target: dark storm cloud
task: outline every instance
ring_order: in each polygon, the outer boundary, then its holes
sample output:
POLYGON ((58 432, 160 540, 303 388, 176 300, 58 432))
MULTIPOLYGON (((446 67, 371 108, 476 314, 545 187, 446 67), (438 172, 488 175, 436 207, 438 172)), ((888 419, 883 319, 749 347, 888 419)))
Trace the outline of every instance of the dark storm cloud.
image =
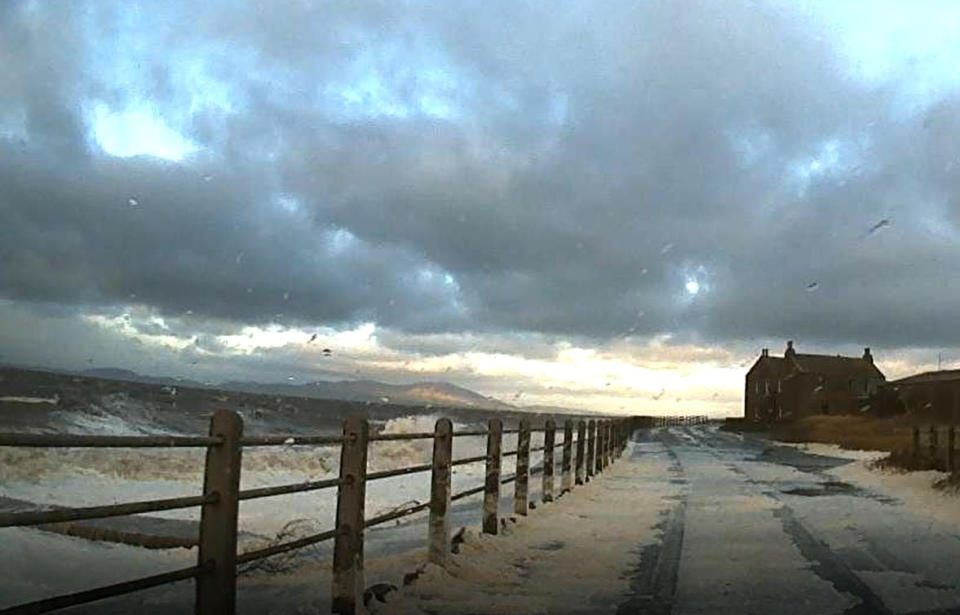
MULTIPOLYGON (((131 5, 85 7, 66 20, 61 8, 8 5, 0 23, 0 119, 22 127, 0 137, 0 296, 21 301, 98 306, 136 301, 168 314, 239 323, 349 324, 368 320, 399 332, 521 332, 600 339, 673 333, 680 339, 737 340, 768 336, 899 345, 960 342, 960 331, 950 327, 960 291, 949 275, 960 254, 954 241, 960 168, 949 139, 960 120, 956 102, 948 98, 924 115, 896 115, 892 90, 855 81, 823 24, 781 5, 716 3, 463 3, 459 5, 392 3, 169 6, 147 15, 131 5), (88 107, 98 101, 118 111, 146 99, 198 149, 181 161, 110 157, 91 142, 88 107), (684 288, 690 279, 700 286, 695 297, 684 288), (882 218, 893 224, 867 233, 882 218)), ((430 352, 462 348, 463 340, 435 338, 430 352)))

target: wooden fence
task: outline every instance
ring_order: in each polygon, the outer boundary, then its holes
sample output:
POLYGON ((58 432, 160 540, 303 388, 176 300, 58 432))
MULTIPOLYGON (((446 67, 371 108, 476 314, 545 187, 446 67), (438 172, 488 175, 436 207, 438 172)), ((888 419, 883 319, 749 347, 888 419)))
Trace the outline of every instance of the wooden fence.
POLYGON ((195 612, 204 615, 235 614, 237 566, 333 539, 332 613, 356 614, 364 588, 364 530, 429 509, 427 536, 429 561, 444 567, 450 550, 450 529, 448 515, 452 502, 482 492, 482 532, 497 535, 499 527, 498 511, 501 485, 515 483, 514 513, 526 516, 529 507, 529 477, 541 474, 541 501, 548 502, 597 475, 622 454, 634 424, 631 419, 565 420, 562 426, 562 441, 556 442, 556 423, 548 419, 542 427, 532 428, 528 420, 520 420, 516 428, 504 429, 500 419, 490 419, 487 429, 454 431, 450 419, 440 418, 431 433, 372 434, 364 416, 345 419, 340 436, 244 436, 242 418, 234 411, 219 410, 211 417, 208 436, 97 436, 30 434, 0 434, 0 446, 33 447, 99 447, 122 448, 198 447, 207 449, 202 495, 79 508, 0 513, 0 528, 93 519, 201 506, 197 565, 83 591, 57 596, 4 609, 3 614, 44 613, 186 579, 195 579, 195 612), (239 501, 337 488, 335 528, 306 537, 238 554, 237 545, 239 501), (340 462, 338 478, 240 490, 243 448, 284 445, 340 445, 340 462), (365 491, 367 482, 421 472, 431 472, 430 501, 371 517, 365 517, 365 491), (370 441, 433 440, 432 463, 375 472, 367 472, 368 449, 370 441), (479 462, 486 462, 485 484, 456 493, 451 490, 452 467, 479 462), (454 459, 453 439, 464 436, 486 436, 486 455, 454 459), (555 491, 554 453, 557 446, 562 447, 559 491, 555 491), (501 460, 516 455, 516 472, 501 477, 501 460), (517 433, 517 449, 501 451, 502 435, 517 433), (540 471, 531 470, 530 453, 543 451, 540 471), (543 445, 532 449, 529 438, 532 432, 544 433, 543 445))
POLYGON ((709 417, 702 415, 682 415, 680 416, 668 416, 646 417, 653 427, 695 425, 707 423, 711 421, 709 417))
POLYGON ((912 430, 911 447, 912 465, 918 469, 933 469, 953 472, 957 470, 956 429, 953 425, 945 426, 929 425, 931 426, 914 426, 912 430))

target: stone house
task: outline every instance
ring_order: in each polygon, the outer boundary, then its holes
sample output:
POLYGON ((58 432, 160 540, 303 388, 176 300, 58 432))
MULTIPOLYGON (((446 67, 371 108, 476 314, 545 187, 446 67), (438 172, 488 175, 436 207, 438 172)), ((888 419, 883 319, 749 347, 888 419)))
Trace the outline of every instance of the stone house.
POLYGON ((747 420, 768 422, 795 419, 816 414, 839 414, 865 412, 870 409, 870 399, 885 381, 885 376, 875 365, 868 347, 861 357, 850 357, 797 353, 789 340, 783 357, 771 356, 768 349, 763 349, 760 356, 747 373, 745 381, 745 416, 747 420))

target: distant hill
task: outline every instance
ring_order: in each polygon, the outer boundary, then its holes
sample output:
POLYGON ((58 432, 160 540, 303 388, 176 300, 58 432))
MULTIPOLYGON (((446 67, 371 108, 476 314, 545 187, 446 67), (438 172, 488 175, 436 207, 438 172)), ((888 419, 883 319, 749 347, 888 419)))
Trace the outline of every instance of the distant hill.
POLYGON ((104 367, 106 368, 94 368, 83 370, 77 374, 88 377, 134 382, 148 384, 155 384, 175 386, 187 386, 197 388, 211 388, 210 385, 187 379, 181 379, 166 377, 159 377, 143 375, 128 369, 104 367))
POLYGON ((211 389, 219 389, 247 393, 367 402, 422 406, 426 405, 503 410, 516 410, 517 407, 494 398, 484 396, 474 391, 445 382, 426 382, 396 385, 370 380, 318 381, 304 384, 278 383, 263 383, 248 381, 229 381, 214 385, 190 380, 142 375, 129 369, 106 367, 88 369, 75 373, 89 377, 140 383, 211 389))
POLYGON ((251 393, 262 393, 275 395, 376 402, 406 405, 429 405, 474 408, 515 410, 516 407, 491 397, 487 397, 468 389, 444 382, 426 382, 402 385, 393 385, 370 380, 357 380, 353 381, 320 381, 303 384, 241 382, 235 381, 221 383, 220 388, 251 393))
POLYGON ((284 382, 264 383, 249 381, 229 381, 217 384, 200 382, 188 379, 144 375, 128 369, 111 367, 92 368, 83 370, 74 370, 40 367, 19 367, 0 363, 0 367, 7 367, 14 370, 23 369, 43 372, 142 384, 206 390, 220 390, 241 393, 265 395, 413 406, 430 406, 485 410, 496 410, 547 415, 589 415, 595 413, 587 410, 544 405, 514 405, 447 382, 423 382, 397 385, 371 380, 318 381, 301 384, 284 382))

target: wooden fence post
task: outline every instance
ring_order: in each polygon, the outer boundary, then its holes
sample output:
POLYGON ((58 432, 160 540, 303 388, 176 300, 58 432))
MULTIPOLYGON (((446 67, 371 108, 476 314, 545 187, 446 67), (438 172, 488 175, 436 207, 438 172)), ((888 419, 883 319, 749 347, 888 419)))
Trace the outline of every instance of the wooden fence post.
POLYGON ((619 419, 614 425, 615 433, 618 435, 614 439, 613 454, 614 458, 620 458, 620 453, 623 449, 623 419, 619 419))
POLYGON ((938 441, 938 431, 936 425, 931 425, 929 429, 929 453, 931 468, 936 469, 938 457, 937 453, 938 441))
POLYGON ((594 462, 596 472, 594 473, 598 474, 603 471, 603 421, 597 421, 597 441, 594 445, 594 462))
POLYGON ((368 450, 369 424, 363 416, 355 416, 344 419, 342 432, 344 439, 341 445, 340 474, 341 483, 338 487, 336 515, 336 526, 337 532, 334 545, 332 590, 332 612, 341 615, 353 615, 359 611, 364 589, 364 520, 366 471, 368 450))
POLYGON ((955 427, 951 424, 947 430, 946 461, 946 471, 953 472, 955 468, 955 427))
POLYGON ((613 420, 608 420, 607 425, 606 452, 605 461, 605 465, 609 466, 612 462, 613 434, 614 432, 613 427, 614 423, 613 420))
POLYGON ((608 422, 605 420, 598 423, 598 436, 599 448, 600 470, 601 471, 605 470, 607 466, 607 455, 609 431, 608 430, 608 422))
POLYGON ((573 421, 570 419, 566 419, 564 425, 564 439, 562 452, 561 479, 561 495, 571 490, 573 485, 572 466, 572 455, 573 421))
POLYGON ((217 494, 216 500, 202 505, 199 535, 198 565, 212 565, 212 570, 198 576, 196 580, 195 612, 201 615, 232 615, 236 609, 236 571, 239 486, 241 467, 242 449, 240 445, 243 429, 243 421, 236 412, 220 409, 213 414, 209 427, 209 436, 222 438, 222 444, 207 447, 203 491, 204 495, 217 494))
POLYGON ((605 471, 610 464, 610 421, 608 420, 603 422, 603 468, 605 471))
POLYGON ((441 418, 436 421, 434 435, 431 483, 431 492, 428 534, 428 561, 441 567, 445 566, 450 551, 449 538, 449 522, 447 515, 451 501, 451 471, 452 449, 452 421, 447 418, 441 418))
POLYGON ((920 430, 919 426, 914 426, 912 429, 912 455, 915 468, 919 468, 920 454, 920 430))
POLYGON ((518 439, 518 451, 516 465, 516 472, 514 506, 514 513, 520 515, 527 515, 529 504, 529 470, 530 448, 530 422, 525 419, 519 422, 518 439))
POLYGON ((545 424, 544 443, 543 471, 542 476, 542 502, 553 502, 554 470, 554 454, 555 432, 555 424, 553 420, 547 420, 545 424))
POLYGON ((622 440, 622 419, 619 419, 614 422, 614 437, 613 441, 614 445, 612 454, 615 461, 620 455, 622 440))
POLYGON ((575 462, 575 484, 580 485, 584 484, 584 462, 585 448, 586 422, 579 419, 577 427, 577 442, 575 462))
POLYGON ((595 446, 594 457, 595 475, 601 473, 602 469, 603 432, 603 420, 597 420, 595 434, 595 446))
POLYGON ((609 433, 609 439, 607 457, 607 465, 613 464, 616 439, 616 420, 611 420, 608 427, 609 433))
POLYGON ((596 428, 596 421, 591 419, 588 423, 587 458, 586 456, 586 481, 589 482, 590 478, 594 476, 595 472, 595 450, 596 428))
POLYGON ((491 419, 488 424, 488 431, 486 461, 486 471, 482 523, 482 532, 488 534, 498 535, 498 512, 500 489, 502 432, 502 422, 498 419, 491 419))

